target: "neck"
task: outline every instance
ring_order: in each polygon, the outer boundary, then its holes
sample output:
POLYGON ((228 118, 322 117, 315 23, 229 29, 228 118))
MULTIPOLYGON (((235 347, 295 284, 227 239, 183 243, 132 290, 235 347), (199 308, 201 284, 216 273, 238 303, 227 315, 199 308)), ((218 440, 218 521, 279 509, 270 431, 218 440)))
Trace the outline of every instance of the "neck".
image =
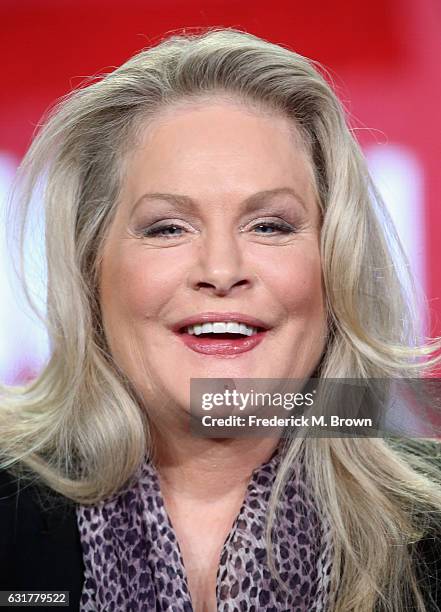
POLYGON ((253 470, 269 460, 279 442, 279 437, 221 439, 196 437, 189 432, 175 431, 168 428, 165 436, 156 429, 153 434, 154 448, 154 460, 161 482, 161 487, 176 496, 208 503, 230 496, 236 495, 238 491, 243 491, 250 479, 253 470))

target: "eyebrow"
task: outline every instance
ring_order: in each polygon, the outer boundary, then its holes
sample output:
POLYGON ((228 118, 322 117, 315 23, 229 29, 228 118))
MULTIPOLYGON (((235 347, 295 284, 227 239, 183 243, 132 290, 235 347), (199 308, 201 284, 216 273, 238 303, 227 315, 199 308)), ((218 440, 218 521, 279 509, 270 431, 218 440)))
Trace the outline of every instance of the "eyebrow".
MULTIPOLYGON (((306 204, 297 192, 292 187, 282 187, 273 189, 261 191, 245 198, 241 203, 245 208, 245 212, 252 212, 260 207, 268 200, 278 195, 289 195, 295 198, 307 213, 308 209, 306 204)), ((186 195, 155 192, 143 194, 133 205, 131 214, 133 214, 140 204, 146 201, 161 200, 168 202, 177 208, 186 212, 192 212, 197 205, 196 201, 186 195)))

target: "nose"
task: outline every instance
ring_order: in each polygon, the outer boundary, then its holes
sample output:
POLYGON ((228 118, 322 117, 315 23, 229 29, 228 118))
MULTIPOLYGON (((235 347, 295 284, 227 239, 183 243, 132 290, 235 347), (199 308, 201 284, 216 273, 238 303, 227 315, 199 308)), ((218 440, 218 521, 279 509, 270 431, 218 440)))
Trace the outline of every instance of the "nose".
POLYGON ((214 231, 207 234, 200 242, 197 247, 196 259, 189 275, 189 282, 192 289, 214 295, 225 296, 250 287, 252 283, 252 275, 245 263, 239 237, 233 236, 229 231, 221 231, 218 226, 214 231))

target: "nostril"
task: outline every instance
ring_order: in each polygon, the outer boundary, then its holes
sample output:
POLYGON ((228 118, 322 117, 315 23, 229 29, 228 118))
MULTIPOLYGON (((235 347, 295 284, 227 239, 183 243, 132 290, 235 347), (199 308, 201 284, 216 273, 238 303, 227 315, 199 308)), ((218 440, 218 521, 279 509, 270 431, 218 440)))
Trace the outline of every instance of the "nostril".
POLYGON ((195 284, 195 288, 198 290, 203 289, 209 289, 215 292, 220 295, 225 295, 229 293, 233 288, 240 286, 245 286, 249 284, 249 281, 246 279, 242 279, 233 283, 228 283, 200 281, 195 284))

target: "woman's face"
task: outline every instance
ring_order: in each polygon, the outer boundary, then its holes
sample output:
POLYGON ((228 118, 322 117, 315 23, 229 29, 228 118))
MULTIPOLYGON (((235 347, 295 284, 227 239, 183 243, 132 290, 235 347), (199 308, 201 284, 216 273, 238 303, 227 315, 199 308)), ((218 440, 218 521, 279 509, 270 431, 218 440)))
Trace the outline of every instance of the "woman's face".
POLYGON ((229 101, 218 101, 169 109, 143 128, 140 143, 130 157, 121 200, 104 246, 101 274, 100 297, 105 331, 113 357, 147 403, 155 402, 159 391, 175 404, 189 410, 189 378, 305 378, 312 373, 325 348, 326 318, 319 246, 320 216, 313 186, 311 167, 289 121, 281 116, 262 114, 229 101), (222 325, 200 328, 214 321, 222 325))

